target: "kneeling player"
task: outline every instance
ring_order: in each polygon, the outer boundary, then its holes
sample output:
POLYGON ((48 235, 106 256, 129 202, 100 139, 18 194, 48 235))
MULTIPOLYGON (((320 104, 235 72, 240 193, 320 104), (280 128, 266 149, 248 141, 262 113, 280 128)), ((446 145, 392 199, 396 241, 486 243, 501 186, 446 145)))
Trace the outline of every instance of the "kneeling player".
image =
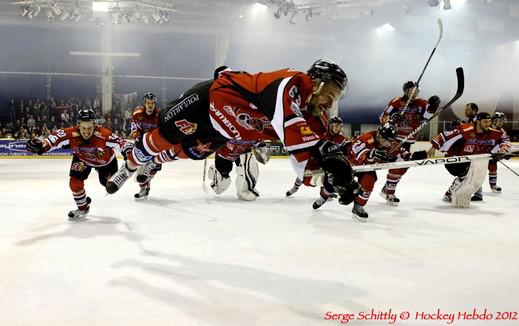
MULTIPOLYGON (((401 148, 393 154, 388 153, 397 134, 397 128, 393 125, 389 123, 385 123, 384 125, 380 126, 378 130, 365 133, 361 135, 352 142, 347 155, 348 160, 354 165, 362 165, 387 162, 394 162, 400 160, 410 160, 423 159, 427 157, 426 151, 417 151, 412 154, 403 148, 401 148)), ((375 171, 361 172, 356 173, 360 187, 360 191, 354 201, 354 205, 352 211, 354 217, 361 221, 366 221, 368 217, 368 213, 363 209, 368 201, 377 179, 377 175, 375 171)))
POLYGON ((27 150, 40 155, 48 151, 59 148, 71 148, 73 153, 73 157, 70 169, 70 180, 69 185, 78 209, 70 211, 68 215, 69 220, 76 220, 82 218, 88 214, 91 201, 90 197, 87 197, 84 188, 84 182, 88 177, 92 168, 96 169, 99 177, 99 181, 104 187, 111 176, 116 173, 118 168, 116 156, 113 148, 120 148, 124 141, 108 129, 95 125, 95 115, 93 110, 89 109, 83 109, 78 112, 78 125, 52 132, 43 142, 35 138, 28 141, 26 145, 27 150))
MULTIPOLYGON (((431 142, 432 146, 429 150, 429 155, 433 156, 436 150, 446 152, 446 156, 456 156, 489 153, 504 153, 508 152, 511 146, 509 139, 503 132, 491 128, 491 115, 485 112, 479 112, 476 117, 476 121, 464 124, 462 124, 452 131, 445 131, 436 136, 431 142)), ((444 201, 452 202, 454 206, 465 207, 469 206, 472 194, 480 187, 486 174, 486 162, 484 167, 476 161, 469 163, 450 164, 445 166, 451 175, 456 176, 456 178, 444 195, 444 201)))
POLYGON ((215 164, 209 168, 209 178, 211 181, 211 187, 217 195, 224 192, 230 185, 231 180, 230 173, 232 171, 233 163, 236 164, 236 181, 237 197, 243 200, 250 201, 255 200, 259 195, 259 191, 255 188, 259 175, 258 162, 266 164, 270 157, 266 144, 262 141, 245 141, 231 140, 223 147, 218 150, 215 154, 215 164))

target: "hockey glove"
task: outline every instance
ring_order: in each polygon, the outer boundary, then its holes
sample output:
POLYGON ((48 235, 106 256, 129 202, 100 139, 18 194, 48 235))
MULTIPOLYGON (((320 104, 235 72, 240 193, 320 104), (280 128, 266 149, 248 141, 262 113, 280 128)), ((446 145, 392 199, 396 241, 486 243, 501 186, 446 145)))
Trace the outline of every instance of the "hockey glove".
POLYGON ((353 176, 351 167, 337 145, 330 141, 324 140, 320 140, 315 146, 312 153, 314 158, 319 161, 324 171, 328 173, 329 181, 332 185, 334 189, 341 197, 343 193, 350 191, 350 186, 352 182, 353 176))
POLYGON ((259 163, 265 164, 269 161, 270 157, 270 151, 267 145, 263 142, 262 142, 257 145, 257 146, 252 148, 252 152, 259 163))
POLYGON ((441 101, 439 97, 436 95, 434 95, 429 98, 428 103, 429 105, 427 111, 430 113, 435 113, 439 107, 441 101))
POLYGON ((378 149, 373 149, 369 154, 370 158, 378 162, 394 162, 397 160, 397 156, 390 155, 386 150, 378 149))
POLYGON ((132 141, 128 141, 128 139, 124 144, 121 149, 121 153, 125 161, 127 160, 127 155, 133 150, 134 144, 132 141))
POLYGON ((451 122, 451 129, 456 129, 461 123, 462 122, 458 119, 451 122))
POLYGON ((26 150, 36 154, 41 155, 45 152, 44 145, 42 141, 36 138, 35 138, 28 140, 26 143, 26 150))

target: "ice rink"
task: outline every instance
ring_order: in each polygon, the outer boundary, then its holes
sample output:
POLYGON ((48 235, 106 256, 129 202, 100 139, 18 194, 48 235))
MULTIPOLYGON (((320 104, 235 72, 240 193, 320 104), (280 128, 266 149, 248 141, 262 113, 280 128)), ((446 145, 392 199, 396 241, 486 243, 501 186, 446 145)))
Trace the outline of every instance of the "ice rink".
MULTIPOLYGON (((385 180, 385 172, 378 172, 379 180, 366 209, 371 216, 366 224, 352 220, 350 208, 331 201, 316 211, 310 206, 318 195, 318 188, 303 188, 292 198, 283 197, 295 178, 287 159, 273 159, 265 166, 260 166, 259 197, 254 203, 236 200, 233 187, 220 196, 204 194, 201 186, 203 162, 183 161, 166 164, 153 181, 149 200, 137 202, 132 197, 139 187, 132 179, 115 195, 107 196, 94 171, 86 183, 86 192, 93 200, 88 218, 80 222, 67 222, 67 212, 75 207, 68 185, 69 159, 1 159, 0 164, 0 325, 338 325, 339 321, 325 320, 327 313, 355 313, 376 311, 411 312, 408 321, 397 320, 396 325, 448 325, 445 321, 415 321, 415 312, 435 313, 438 309, 447 314, 473 310, 495 312, 519 311, 519 218, 517 214, 519 195, 519 178, 499 164, 498 174, 503 194, 490 194, 487 180, 484 185, 484 201, 465 209, 452 208, 440 199, 453 178, 441 166, 416 168, 405 175, 397 191, 402 202, 399 207, 388 207, 377 194, 385 180)), ((518 321, 455 321, 454 325, 517 325, 518 321)), ((388 321, 356 321, 352 325, 389 325, 388 321)), ((519 160, 505 162, 519 172, 519 160)))

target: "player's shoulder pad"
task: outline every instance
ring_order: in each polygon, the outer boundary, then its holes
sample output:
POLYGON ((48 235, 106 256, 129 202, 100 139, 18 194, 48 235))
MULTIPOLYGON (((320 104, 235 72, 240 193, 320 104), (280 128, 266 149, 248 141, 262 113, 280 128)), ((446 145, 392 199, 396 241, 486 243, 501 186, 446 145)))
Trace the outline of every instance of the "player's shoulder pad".
POLYGON ((94 133, 95 136, 105 139, 112 135, 112 131, 110 129, 96 125, 94 133))
POLYGON ((388 106, 393 106, 394 108, 396 103, 397 105, 396 104, 397 108, 400 104, 402 98, 400 97, 396 97, 392 99, 391 99, 388 104, 388 106))

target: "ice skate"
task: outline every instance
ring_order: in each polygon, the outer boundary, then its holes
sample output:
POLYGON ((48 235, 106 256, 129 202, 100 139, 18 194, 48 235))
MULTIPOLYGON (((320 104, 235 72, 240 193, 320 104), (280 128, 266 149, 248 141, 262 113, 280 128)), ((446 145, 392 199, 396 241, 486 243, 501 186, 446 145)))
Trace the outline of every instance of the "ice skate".
POLYGON ((385 199, 388 205, 393 206, 398 206, 400 199, 393 194, 388 194, 385 187, 383 187, 380 193, 380 196, 385 199))
POLYGON ((364 207, 356 203, 354 203, 354 205, 352 209, 353 217, 355 219, 362 222, 366 222, 368 218, 368 214, 364 209, 364 207))
POLYGON ((140 191, 138 193, 134 194, 134 198, 137 200, 142 200, 147 198, 149 194, 150 188, 149 186, 142 186, 144 187, 140 187, 140 191))
POLYGON ((89 206, 91 202, 91 198, 87 196, 86 201, 87 203, 86 208, 82 209, 79 209, 79 208, 75 210, 69 211, 68 216, 68 220, 70 221, 74 221, 79 220, 85 217, 89 212, 89 206))

